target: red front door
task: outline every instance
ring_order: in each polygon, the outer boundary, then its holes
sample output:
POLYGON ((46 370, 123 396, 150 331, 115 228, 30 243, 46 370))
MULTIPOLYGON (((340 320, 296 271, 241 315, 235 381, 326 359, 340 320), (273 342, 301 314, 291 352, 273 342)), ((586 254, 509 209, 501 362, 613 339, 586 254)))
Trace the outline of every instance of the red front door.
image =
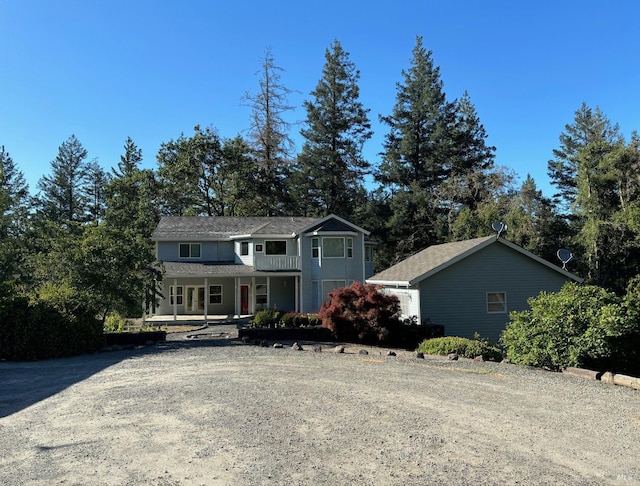
POLYGON ((241 314, 244 315, 248 315, 249 313, 249 286, 247 285, 241 285, 240 294, 241 292, 241 314))

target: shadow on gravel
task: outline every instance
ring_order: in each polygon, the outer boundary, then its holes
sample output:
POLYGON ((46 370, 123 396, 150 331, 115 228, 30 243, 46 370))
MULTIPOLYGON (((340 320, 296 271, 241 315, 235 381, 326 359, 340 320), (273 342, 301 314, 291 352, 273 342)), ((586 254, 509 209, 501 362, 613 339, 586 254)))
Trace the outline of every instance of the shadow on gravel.
POLYGON ((80 382, 105 369, 125 360, 151 354, 167 352, 185 348, 241 345, 240 340, 228 339, 201 339, 166 341, 150 347, 104 352, 65 358, 26 362, 0 362, 0 418, 9 416, 54 395, 75 384, 80 382))

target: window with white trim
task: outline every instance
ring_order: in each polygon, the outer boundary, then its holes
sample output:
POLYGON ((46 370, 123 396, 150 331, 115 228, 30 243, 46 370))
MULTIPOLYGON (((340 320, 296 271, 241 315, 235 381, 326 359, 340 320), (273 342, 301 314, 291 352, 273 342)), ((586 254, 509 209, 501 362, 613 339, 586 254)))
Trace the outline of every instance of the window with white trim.
POLYGON ((318 258, 319 256, 319 238, 312 238, 312 246, 311 244, 312 252, 312 258, 318 258))
POLYGON ((323 258, 345 258, 345 242, 343 237, 324 237, 322 240, 322 252, 323 258))
POLYGON ((200 258, 201 254, 201 243, 179 243, 179 258, 200 258))
POLYGON ((353 258, 353 238, 347 238, 347 257, 349 258, 353 258))
POLYGON ((506 313, 507 309, 506 292, 487 292, 486 296, 487 308, 487 313, 506 313))
POLYGON ((285 240, 266 240, 265 243, 265 255, 279 255, 283 256, 287 254, 287 246, 285 240))
POLYGON ((243 242, 240 242, 240 255, 245 256, 249 255, 249 242, 245 242, 247 241, 243 242))
POLYGON ((174 306, 174 301, 176 305, 183 305, 183 286, 170 286, 170 305, 174 306))
POLYGON ((222 304, 222 285, 209 285, 209 304, 216 305, 222 304))

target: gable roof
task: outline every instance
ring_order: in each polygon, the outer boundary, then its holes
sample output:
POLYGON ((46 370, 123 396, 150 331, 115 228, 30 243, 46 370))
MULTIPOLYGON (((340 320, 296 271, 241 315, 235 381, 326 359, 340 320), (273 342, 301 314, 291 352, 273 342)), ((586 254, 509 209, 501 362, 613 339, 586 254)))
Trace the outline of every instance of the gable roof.
POLYGON ((322 218, 306 217, 232 217, 218 216, 208 217, 196 216, 192 217, 180 216, 163 216, 151 236, 152 241, 181 241, 228 240, 240 237, 265 236, 295 236, 317 226, 329 224, 335 225, 331 231, 345 231, 348 227, 350 231, 360 231, 366 235, 370 233, 335 215, 330 215, 322 218))
POLYGON ((549 268, 562 274, 567 278, 579 282, 583 282, 581 278, 541 258, 513 243, 493 235, 490 236, 431 246, 413 255, 385 270, 367 279, 367 283, 406 286, 412 286, 438 272, 450 266, 492 244, 502 244, 549 268))

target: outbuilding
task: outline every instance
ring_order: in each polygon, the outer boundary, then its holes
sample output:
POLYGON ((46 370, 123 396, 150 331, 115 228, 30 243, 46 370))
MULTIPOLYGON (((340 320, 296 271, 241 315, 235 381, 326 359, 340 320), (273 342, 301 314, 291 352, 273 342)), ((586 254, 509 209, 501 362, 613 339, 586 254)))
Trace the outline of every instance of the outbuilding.
POLYGON ((430 321, 435 324, 444 326, 445 335, 472 338, 477 334, 496 342, 509 320, 509 312, 529 309, 527 299, 538 295, 541 291, 558 292, 567 281, 582 282, 581 278, 503 238, 494 235, 478 238, 431 246, 379 273, 366 280, 370 284, 380 285, 385 293, 396 294, 400 300, 403 317, 416 317, 418 322, 430 321))

